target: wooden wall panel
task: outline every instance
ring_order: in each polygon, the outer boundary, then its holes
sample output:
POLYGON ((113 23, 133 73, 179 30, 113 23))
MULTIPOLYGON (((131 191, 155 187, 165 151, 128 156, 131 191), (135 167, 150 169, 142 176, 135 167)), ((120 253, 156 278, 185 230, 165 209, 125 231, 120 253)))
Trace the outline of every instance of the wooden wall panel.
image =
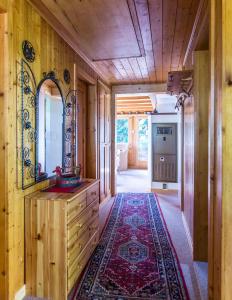
POLYGON ((193 238, 193 216, 194 194, 194 101, 193 97, 189 97, 191 98, 186 99, 184 106, 184 140, 183 138, 184 144, 184 216, 189 230, 189 234, 191 239, 191 245, 193 238))
POLYGON ((208 256, 209 264, 208 289, 209 299, 211 300, 222 299, 221 294, 222 266, 222 248, 221 244, 222 236, 222 232, 221 228, 222 224, 222 172, 222 131, 221 116, 222 114, 221 107, 222 57, 222 2, 220 1, 212 0, 210 4, 210 69, 211 77, 209 115, 209 175, 208 180, 209 194, 208 198, 209 208, 209 249, 208 256))
POLYGON ((195 150, 194 159, 194 200, 193 223, 194 227, 193 244, 193 259, 199 261, 207 261, 208 255, 208 122, 209 100, 210 85, 209 66, 209 51, 196 51, 194 54, 194 92, 195 114, 195 141, 194 146, 195 150))
POLYGON ((209 51, 196 51, 194 54, 194 85, 193 96, 185 101, 184 108, 184 206, 184 214, 190 235, 190 243, 192 247, 193 255, 193 259, 199 261, 207 261, 208 255, 208 171, 208 119, 210 83, 209 72, 209 51))
POLYGON ((87 149, 86 156, 86 177, 89 178, 97 178, 98 176, 98 148, 97 144, 98 132, 98 110, 97 93, 97 89, 96 85, 90 85, 88 88, 88 95, 87 114, 87 125, 86 142, 87 146, 86 151, 87 149))
POLYGON ((0 162, 1 160, 0 169, 0 187, 1 191, 0 204, 0 238, 1 242, 0 249, 0 299, 4 299, 7 298, 7 288, 6 290, 7 280, 6 272, 7 266, 7 228, 7 218, 6 213, 8 204, 7 201, 7 188, 6 165, 6 158, 7 160, 6 151, 6 138, 7 132, 5 111, 6 111, 5 103, 6 98, 7 70, 7 51, 6 36, 5 32, 7 31, 7 17, 4 13, 0 15, 0 45, 1 43, 0 52, 0 129, 1 127, 0 136, 0 162))
MULTIPOLYGON (((0 299, 14 299, 15 293, 25 284, 24 270, 24 197, 29 194, 46 186, 48 183, 47 181, 37 184, 23 191, 17 188, 16 163, 16 61, 18 61, 23 57, 22 50, 22 41, 27 39, 31 42, 35 49, 36 55, 36 59, 34 63, 30 64, 38 84, 42 77, 44 72, 54 71, 59 79, 62 90, 65 95, 69 88, 73 88, 79 84, 74 77, 74 63, 77 67, 77 77, 83 78, 87 73, 87 77, 94 81, 98 77, 68 45, 59 36, 39 15, 26 0, 0 0, 0 11, 6 11, 8 19, 7 24, 8 30, 6 31, 8 46, 9 46, 7 63, 9 69, 7 74, 4 78, 3 84, 7 83, 7 77, 9 78, 6 92, 4 98, 4 124, 6 125, 1 127, 1 135, 5 127, 6 138, 0 141, 4 143, 6 159, 1 160, 6 162, 5 169, 7 180, 4 186, 7 190, 7 206, 4 205, 6 211, 1 211, 0 222, 5 218, 8 225, 7 231, 8 233, 7 252, 3 253, 4 249, 1 250, 1 258, 8 256, 7 262, 4 269, 1 269, 0 278, 7 278, 6 284, 7 296, 4 293, 4 289, 0 288, 0 299), (70 85, 65 84, 63 80, 63 71, 65 68, 69 69, 72 79, 70 85)), ((3 236, 1 236, 1 248, 3 247, 2 240, 3 236)), ((1 193, 4 192, 3 186, 1 186, 1 193)), ((2 151, 0 155, 4 155, 2 151)), ((83 153, 83 161, 85 154, 83 153)))
POLYGON ((231 136, 232 128, 232 106, 231 102, 232 96, 232 55, 232 40, 231 36, 232 18, 232 2, 229 0, 221 1, 211 0, 211 18, 210 22, 211 26, 210 32, 211 56, 211 88, 210 143, 213 147, 210 148, 210 169, 211 171, 209 179, 210 193, 209 199, 210 207, 210 235, 209 260, 210 264, 209 291, 209 299, 218 300, 231 300, 232 290, 231 280, 232 276, 232 262, 231 258, 232 240, 232 207, 231 203, 232 187, 231 181, 232 177, 232 140, 231 136))

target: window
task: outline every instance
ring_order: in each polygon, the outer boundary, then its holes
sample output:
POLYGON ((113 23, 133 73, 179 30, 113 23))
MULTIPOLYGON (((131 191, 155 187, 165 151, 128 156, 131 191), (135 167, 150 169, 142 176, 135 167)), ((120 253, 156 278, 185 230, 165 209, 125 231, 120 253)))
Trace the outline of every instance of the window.
POLYGON ((142 118, 138 120, 138 160, 141 161, 147 161, 148 155, 148 119, 142 118))
POLYGON ((128 119, 126 118, 122 119, 124 118, 121 118, 117 119, 116 125, 117 139, 117 143, 128 143, 128 119))

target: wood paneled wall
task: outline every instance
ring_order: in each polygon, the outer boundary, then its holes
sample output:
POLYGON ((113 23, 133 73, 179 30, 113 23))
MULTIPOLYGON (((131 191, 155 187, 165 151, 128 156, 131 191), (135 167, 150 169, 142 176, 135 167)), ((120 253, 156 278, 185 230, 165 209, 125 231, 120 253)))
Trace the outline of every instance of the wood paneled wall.
POLYGON ((193 96, 186 100, 184 106, 184 215, 191 245, 193 252, 193 259, 200 261, 207 261, 208 253, 208 167, 208 119, 210 83, 209 68, 209 51, 196 51, 194 54, 194 87, 193 96))
POLYGON ((183 186, 184 190, 184 212, 185 224, 189 227, 185 228, 189 231, 188 233, 188 237, 192 248, 193 246, 193 216, 194 194, 194 97, 188 97, 185 102, 183 111, 184 115, 184 135, 183 137, 184 149, 183 153, 184 157, 184 182, 183 186))
POLYGON ((6 213, 8 205, 7 200, 7 192, 6 161, 7 157, 6 153, 7 131, 6 123, 7 119, 5 113, 7 108, 5 100, 6 100, 7 78, 8 78, 7 65, 7 50, 6 37, 5 31, 7 31, 7 17, 4 13, 0 15, 0 45, 1 43, 0 52, 0 129, 1 127, 0 134, 0 190, 1 194, 0 201, 0 261, 0 298, 5 300, 7 296, 6 292, 7 278, 6 274, 7 264, 6 254, 8 248, 7 243, 7 217, 6 213), (5 78, 5 81, 2 79, 5 78))
POLYGON ((209 179, 210 193, 209 197, 210 211, 210 221, 209 274, 209 299, 218 300, 227 300, 231 299, 232 291, 232 286, 231 282, 232 274, 232 262, 231 258, 232 246, 232 203, 231 199, 232 195, 232 107, 232 41, 231 33, 232 23, 232 4, 231 0, 211 0, 211 19, 210 24, 211 28, 210 32, 211 54, 210 60, 211 64, 211 74, 210 131, 210 174, 209 179))
MULTIPOLYGON (((0 299, 14 300, 15 293, 25 284, 24 263, 24 197, 48 184, 46 181, 31 187, 23 191, 17 188, 16 183, 17 180, 16 175, 16 61, 18 61, 23 57, 22 50, 22 41, 27 39, 33 44, 36 54, 36 59, 34 63, 30 64, 36 79, 37 83, 42 79, 43 72, 55 71, 58 79, 59 77, 61 87, 65 93, 69 88, 73 88, 79 84, 74 77, 74 63, 77 67, 77 78, 79 73, 82 79, 85 77, 94 82, 97 77, 94 72, 86 73, 87 68, 83 71, 82 67, 83 61, 76 54, 37 13, 26 0, 0 0, 0 12, 6 12, 7 21, 0 15, 0 27, 2 32, 2 25, 6 22, 4 33, 8 46, 8 50, 4 57, 4 60, 8 69, 7 74, 3 74, 2 63, 0 69, 0 103, 1 127, 0 134, 1 138, 0 159, 1 157, 0 178, 1 197, 0 204, 1 209, 0 216, 0 238, 1 242, 0 263, 0 299), (72 80, 69 86, 63 82, 63 71, 65 68, 69 69, 71 74, 72 80), (6 88, 2 85, 8 84, 6 88)), ((1 46, 0 53, 1 57, 5 49, 1 46)), ((81 160, 85 161, 85 155, 83 151, 81 160)), ((2 34, 0 38, 2 44, 2 34)))
POLYGON ((203 261, 207 261, 208 255, 208 124, 210 83, 209 56, 209 51, 196 51, 194 54, 194 86, 195 124, 194 129, 195 133, 194 154, 195 152, 194 163, 194 201, 193 222, 194 226, 193 245, 193 256, 194 260, 203 261))

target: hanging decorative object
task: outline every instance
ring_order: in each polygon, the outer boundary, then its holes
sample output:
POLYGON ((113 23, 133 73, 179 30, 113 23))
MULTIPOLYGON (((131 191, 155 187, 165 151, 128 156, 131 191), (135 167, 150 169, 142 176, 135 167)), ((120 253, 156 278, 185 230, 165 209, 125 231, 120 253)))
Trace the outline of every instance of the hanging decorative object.
POLYGON ((35 124, 36 88, 36 84, 34 76, 32 71, 30 67, 26 61, 22 59, 20 63, 17 63, 17 72, 19 70, 17 78, 17 149, 18 161, 20 161, 20 164, 18 164, 18 186, 24 189, 34 184, 35 182, 36 165, 35 164, 35 145, 37 141, 37 133, 35 128, 35 124))
POLYGON ((183 92, 187 92, 188 94, 191 90, 193 85, 193 70, 184 70, 182 71, 172 71, 168 73, 167 90, 167 92, 171 95, 178 95, 183 92))
POLYGON ((191 70, 184 70, 182 71, 172 71, 168 73, 168 75, 167 90, 170 95, 176 95, 177 97, 177 101, 175 107, 175 109, 179 110, 182 105, 183 107, 185 99, 191 96, 191 92, 193 85, 193 71, 191 70))
POLYGON ((71 78, 70 73, 68 69, 65 69, 63 74, 64 80, 66 83, 66 84, 70 84, 71 78))
POLYGON ((35 58, 35 51, 32 45, 28 40, 24 40, 22 44, 22 48, 23 54, 25 58, 28 62, 34 62, 35 58))
POLYGON ((64 136, 64 168, 66 173, 68 172, 72 172, 74 167, 76 166, 76 156, 77 158, 76 147, 77 133, 76 118, 78 109, 77 102, 77 91, 75 90, 70 90, 67 95, 66 97, 65 106, 65 115, 64 136))

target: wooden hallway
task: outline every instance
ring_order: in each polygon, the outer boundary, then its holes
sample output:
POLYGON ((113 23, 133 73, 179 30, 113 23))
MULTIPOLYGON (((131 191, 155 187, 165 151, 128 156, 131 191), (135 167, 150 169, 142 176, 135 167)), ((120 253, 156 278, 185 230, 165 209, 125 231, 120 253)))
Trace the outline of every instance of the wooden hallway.
POLYGON ((116 299, 153 299, 230 300, 232 295, 231 228, 232 221, 231 188, 232 145, 231 140, 232 114, 232 40, 231 36, 232 4, 230 0, 0 0, 0 192, 0 300, 40 299, 59 300, 116 299))

